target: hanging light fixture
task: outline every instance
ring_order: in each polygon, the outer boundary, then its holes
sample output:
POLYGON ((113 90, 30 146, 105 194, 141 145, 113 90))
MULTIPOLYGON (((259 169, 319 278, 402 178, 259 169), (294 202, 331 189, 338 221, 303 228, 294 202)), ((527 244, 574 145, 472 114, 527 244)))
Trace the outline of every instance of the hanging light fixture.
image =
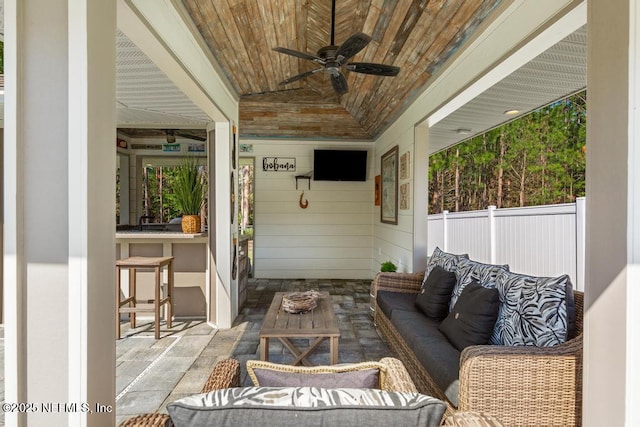
POLYGON ((166 139, 167 143, 171 144, 176 142, 175 130, 166 130, 166 139))

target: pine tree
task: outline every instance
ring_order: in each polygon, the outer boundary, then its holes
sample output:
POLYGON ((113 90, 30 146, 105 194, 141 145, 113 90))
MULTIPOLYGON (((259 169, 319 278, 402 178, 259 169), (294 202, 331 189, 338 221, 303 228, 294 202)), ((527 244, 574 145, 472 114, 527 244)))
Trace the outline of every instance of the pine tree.
POLYGON ((489 204, 504 207, 526 206, 572 202, 585 193, 586 90, 553 103, 511 122, 430 156, 429 163, 429 213, 438 213, 444 210, 455 211, 486 209, 489 204))

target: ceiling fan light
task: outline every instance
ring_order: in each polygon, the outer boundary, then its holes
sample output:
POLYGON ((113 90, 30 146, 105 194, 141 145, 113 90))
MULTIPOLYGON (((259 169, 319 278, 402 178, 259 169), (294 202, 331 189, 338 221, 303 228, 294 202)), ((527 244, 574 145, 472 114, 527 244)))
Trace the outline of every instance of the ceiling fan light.
POLYGON ((166 135, 166 139, 167 143, 171 144, 176 142, 176 137, 174 131, 167 131, 166 135))

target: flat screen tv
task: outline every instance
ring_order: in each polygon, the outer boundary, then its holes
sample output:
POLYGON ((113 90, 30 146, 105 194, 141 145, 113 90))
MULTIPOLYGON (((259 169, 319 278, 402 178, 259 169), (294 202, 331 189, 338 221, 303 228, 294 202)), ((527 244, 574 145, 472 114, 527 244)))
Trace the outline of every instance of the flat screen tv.
POLYGON ((338 150, 316 149, 314 152, 314 180, 319 181, 366 181, 367 177, 367 150, 338 150))

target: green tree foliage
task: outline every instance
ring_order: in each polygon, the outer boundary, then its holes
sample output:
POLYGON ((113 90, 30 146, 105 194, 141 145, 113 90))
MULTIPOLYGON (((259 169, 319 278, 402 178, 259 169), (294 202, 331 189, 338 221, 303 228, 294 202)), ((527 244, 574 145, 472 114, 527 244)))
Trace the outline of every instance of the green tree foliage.
POLYGON ((254 221, 254 169, 253 162, 242 164, 242 158, 238 171, 239 184, 238 188, 239 198, 238 218, 237 218, 240 228, 241 234, 251 234, 253 229, 254 221))
POLYGON ((146 166, 143 175, 143 204, 144 214, 156 217, 153 222, 164 223, 174 218, 182 215, 182 213, 174 201, 171 196, 174 192, 173 185, 176 180, 177 168, 169 166, 146 166))
POLYGON ((586 90, 539 109, 527 115, 429 157, 429 212, 480 210, 492 204, 501 207, 513 207, 574 202, 576 197, 585 196, 586 90))

